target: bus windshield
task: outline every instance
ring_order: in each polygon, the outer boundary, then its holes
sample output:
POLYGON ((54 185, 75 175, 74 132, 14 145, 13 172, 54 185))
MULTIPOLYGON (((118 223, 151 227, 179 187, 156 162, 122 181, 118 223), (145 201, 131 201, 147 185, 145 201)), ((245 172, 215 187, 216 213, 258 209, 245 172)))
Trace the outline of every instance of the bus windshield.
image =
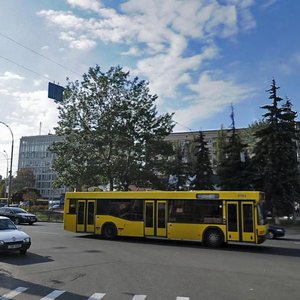
POLYGON ((258 219, 258 225, 264 225, 266 224, 266 220, 264 212, 261 204, 260 203, 257 205, 258 219))

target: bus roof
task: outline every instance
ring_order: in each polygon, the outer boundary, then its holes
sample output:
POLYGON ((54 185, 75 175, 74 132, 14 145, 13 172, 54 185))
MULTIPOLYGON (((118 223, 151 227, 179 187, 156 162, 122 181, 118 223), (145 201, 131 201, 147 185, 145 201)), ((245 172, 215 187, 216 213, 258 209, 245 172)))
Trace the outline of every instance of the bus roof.
POLYGON ((248 200, 259 200, 263 193, 258 191, 162 191, 152 190, 150 191, 106 191, 84 192, 67 192, 65 196, 66 199, 171 199, 211 199, 248 200))

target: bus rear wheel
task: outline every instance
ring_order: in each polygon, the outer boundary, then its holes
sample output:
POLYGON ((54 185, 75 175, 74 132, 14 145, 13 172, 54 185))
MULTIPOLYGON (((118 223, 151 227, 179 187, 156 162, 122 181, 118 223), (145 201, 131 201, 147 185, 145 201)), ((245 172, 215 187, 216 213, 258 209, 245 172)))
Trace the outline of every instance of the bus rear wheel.
POLYGON ((222 246, 224 242, 224 237, 222 232, 218 229, 210 229, 206 231, 204 237, 204 245, 210 247, 214 247, 214 248, 222 246))
POLYGON ((102 235, 104 239, 112 239, 116 238, 117 234, 117 229, 115 225, 116 224, 110 223, 106 223, 103 227, 102 231, 102 235))

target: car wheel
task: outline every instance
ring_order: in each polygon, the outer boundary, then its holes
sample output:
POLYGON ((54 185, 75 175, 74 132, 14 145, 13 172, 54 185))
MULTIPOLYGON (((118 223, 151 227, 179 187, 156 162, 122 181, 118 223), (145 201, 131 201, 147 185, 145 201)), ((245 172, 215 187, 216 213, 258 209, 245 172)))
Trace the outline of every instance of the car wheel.
POLYGON ((34 222, 29 222, 29 225, 32 225, 33 223, 34 222))
POLYGON ((267 235, 267 238, 270 239, 275 239, 275 235, 274 232, 270 231, 269 231, 267 235))
POLYGON ((213 248, 220 247, 224 242, 224 238, 223 234, 220 230, 216 229, 210 229, 208 230, 207 230, 204 236, 204 245, 210 247, 215 247, 213 248))
POLYGON ((17 217, 14 221, 14 222, 16 225, 20 224, 20 221, 17 217))
POLYGON ((20 254, 22 255, 26 255, 27 251, 27 249, 23 249, 25 250, 20 250, 20 254))
POLYGON ((102 235, 104 239, 114 239, 117 235, 117 230, 116 226, 112 223, 109 223, 105 224, 102 230, 102 235))

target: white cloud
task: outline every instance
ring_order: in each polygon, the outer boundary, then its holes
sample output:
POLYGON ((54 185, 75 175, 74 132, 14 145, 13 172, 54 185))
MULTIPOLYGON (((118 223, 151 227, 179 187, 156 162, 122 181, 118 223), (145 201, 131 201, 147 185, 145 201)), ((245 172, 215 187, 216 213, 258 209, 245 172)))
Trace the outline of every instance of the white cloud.
POLYGON ((193 122, 206 119, 219 112, 220 112, 231 104, 239 103, 250 96, 253 96, 255 92, 253 88, 237 84, 231 79, 219 79, 219 77, 224 77, 224 75, 219 72, 203 72, 201 75, 197 83, 189 85, 190 89, 194 91, 197 96, 193 98, 193 102, 189 107, 186 103, 186 107, 175 111, 175 119, 179 122, 189 125, 193 125, 193 122))
POLYGON ((100 10, 101 6, 98 0, 67 0, 67 1, 72 7, 76 7, 76 6, 80 8, 85 10, 89 10, 97 12, 101 11, 100 10))
POLYGON ((14 80, 21 80, 25 79, 25 78, 17 74, 10 72, 6 71, 8 72, 4 72, 3 76, 0 76, 0 84, 2 80, 3 83, 4 82, 14 80))
POLYGON ((139 49, 135 47, 131 47, 128 51, 125 51, 120 54, 124 55, 135 56, 140 56, 141 54, 141 53, 140 49, 139 49))
MULTIPOLYGON (((92 17, 80 17, 71 11, 64 11, 44 10, 37 13, 58 29, 60 39, 64 41, 72 48, 86 51, 96 46, 99 40, 105 43, 122 44, 127 46, 129 50, 120 54, 136 57, 136 65, 131 67, 133 75, 145 77, 150 83, 151 93, 158 93, 160 106, 165 106, 168 98, 178 99, 180 87, 184 86, 190 94, 189 96, 194 98, 192 102, 205 108, 204 117, 220 110, 230 102, 239 101, 246 98, 247 88, 239 85, 232 80, 213 79, 208 71, 199 76, 199 81, 195 82, 195 72, 202 72, 209 67, 208 63, 219 56, 220 50, 216 44, 216 38, 226 39, 234 37, 242 30, 251 30, 256 24, 250 10, 255 2, 251 0, 229 0, 225 1, 205 0, 188 0, 184 1, 176 0, 150 0, 146 1, 134 0, 125 1, 120 6, 120 10, 104 7, 98 1, 86 0, 67 0, 71 7, 77 7, 98 13, 92 17), (215 89, 224 94, 223 100, 208 92, 207 87, 215 89), (189 52, 191 41, 197 45, 198 49, 194 46, 193 52, 189 52), (231 90, 230 97, 226 94, 226 90, 231 90)), ((187 108, 187 116, 193 108, 187 108)), ((179 113, 184 114, 185 110, 179 113)))

